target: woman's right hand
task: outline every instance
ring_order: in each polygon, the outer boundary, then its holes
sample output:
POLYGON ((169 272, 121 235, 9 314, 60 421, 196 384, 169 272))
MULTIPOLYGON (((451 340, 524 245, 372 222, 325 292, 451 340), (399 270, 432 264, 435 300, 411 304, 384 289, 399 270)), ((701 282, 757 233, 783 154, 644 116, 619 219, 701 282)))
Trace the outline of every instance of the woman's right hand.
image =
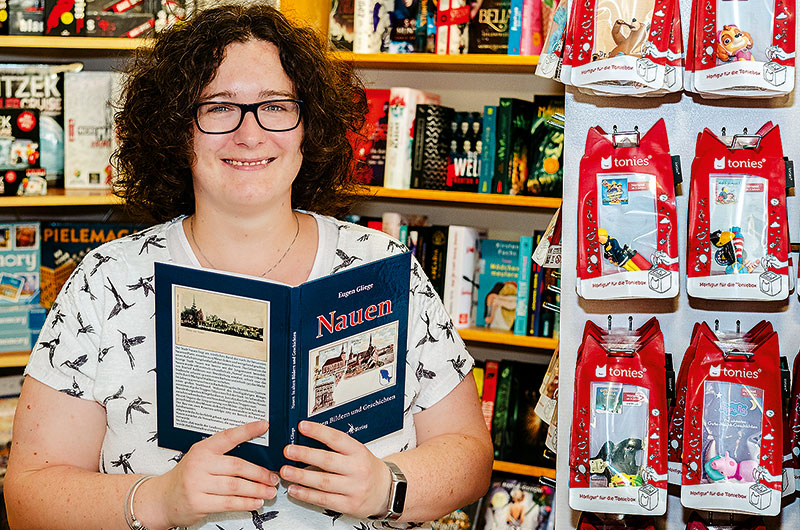
POLYGON ((240 458, 224 454, 239 445, 265 433, 269 427, 267 421, 257 421, 221 431, 199 442, 195 443, 172 470, 143 484, 136 496, 136 500, 143 499, 143 511, 133 510, 138 514, 147 510, 144 506, 162 506, 162 522, 169 528, 180 526, 191 526, 211 513, 258 510, 266 499, 274 498, 277 492, 276 487, 279 481, 278 475, 262 467, 240 458))

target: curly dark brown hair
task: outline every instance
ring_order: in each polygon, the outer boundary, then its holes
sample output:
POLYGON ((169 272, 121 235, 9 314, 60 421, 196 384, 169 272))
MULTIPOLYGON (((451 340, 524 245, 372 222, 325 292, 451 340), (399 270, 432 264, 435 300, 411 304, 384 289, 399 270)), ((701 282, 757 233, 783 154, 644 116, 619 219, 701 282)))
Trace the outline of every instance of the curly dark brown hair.
POLYGON ((262 5, 225 5, 202 11, 188 20, 158 34, 152 47, 139 47, 128 67, 122 94, 122 105, 114 118, 119 145, 112 158, 118 176, 114 188, 114 193, 123 199, 132 215, 162 222, 195 210, 192 180, 194 107, 206 85, 212 81, 229 44, 258 39, 272 43, 278 48, 281 64, 303 103, 304 135, 301 146, 303 161, 292 189, 292 207, 336 216, 342 215, 350 209, 359 186, 354 177, 358 167, 348 137, 359 133, 364 123, 367 107, 364 87, 351 62, 337 58, 323 36, 316 30, 291 23, 276 9, 262 5))

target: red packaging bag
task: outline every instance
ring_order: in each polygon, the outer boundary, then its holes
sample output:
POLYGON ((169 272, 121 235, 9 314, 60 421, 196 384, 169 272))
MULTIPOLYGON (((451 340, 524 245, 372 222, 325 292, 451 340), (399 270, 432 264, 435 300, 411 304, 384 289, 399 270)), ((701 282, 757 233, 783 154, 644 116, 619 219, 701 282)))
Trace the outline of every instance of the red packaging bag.
POLYGON ((696 153, 692 166, 687 254, 687 291, 690 296, 707 299, 781 301, 789 296, 789 270, 788 263, 789 241, 786 217, 786 185, 785 168, 779 128, 768 123, 755 135, 720 138, 706 128, 698 137, 696 153), (752 148, 731 148, 731 142, 753 142, 752 148))
POLYGON ((672 164, 664 121, 660 119, 633 145, 624 147, 617 133, 609 135, 598 126, 588 131, 585 153, 580 163, 577 283, 578 294, 585 299, 669 298, 677 296, 679 287, 679 273, 676 212, 672 164))
POLYGON ((782 434, 779 347, 777 334, 773 332, 756 344, 731 346, 715 342, 704 336, 699 338, 696 354, 689 373, 683 446, 683 472, 680 502, 687 508, 776 516, 780 511, 782 482, 782 434))
POLYGON ((590 334, 583 345, 581 359, 577 366, 575 381, 575 397, 571 438, 569 504, 572 509, 607 513, 660 515, 666 512, 667 484, 666 435, 666 396, 663 341, 651 340, 634 352, 608 350, 590 334))

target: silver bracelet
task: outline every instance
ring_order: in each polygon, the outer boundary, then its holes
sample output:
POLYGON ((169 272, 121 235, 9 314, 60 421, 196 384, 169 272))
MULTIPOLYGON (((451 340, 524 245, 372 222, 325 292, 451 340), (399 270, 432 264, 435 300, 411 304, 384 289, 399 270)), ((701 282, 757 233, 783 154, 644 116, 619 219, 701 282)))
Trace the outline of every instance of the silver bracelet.
POLYGON ((154 475, 145 475, 132 484, 126 495, 124 506, 124 514, 126 522, 131 530, 148 530, 136 517, 134 513, 134 496, 139 487, 146 481, 156 476, 154 475))

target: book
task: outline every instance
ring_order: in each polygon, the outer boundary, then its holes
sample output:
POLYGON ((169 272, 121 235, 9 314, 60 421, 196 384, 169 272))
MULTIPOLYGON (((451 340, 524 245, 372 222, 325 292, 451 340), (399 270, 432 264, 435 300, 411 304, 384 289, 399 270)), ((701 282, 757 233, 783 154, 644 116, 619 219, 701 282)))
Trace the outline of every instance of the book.
POLYGON ((557 113, 563 116, 564 108, 564 99, 559 97, 537 96, 534 102, 537 107, 537 114, 531 126, 529 171, 525 189, 525 194, 552 197, 562 197, 564 132, 563 122, 552 119, 557 113))
POLYGON ((417 89, 405 87, 393 87, 390 92, 390 96, 384 183, 385 188, 409 189, 411 184, 412 146, 416 108, 418 104, 441 104, 441 99, 439 95, 421 91, 417 89))
POLYGON ((416 115, 414 125, 414 133, 411 178, 411 188, 416 188, 440 190, 445 189, 448 175, 449 157, 451 149, 452 125, 454 114, 454 109, 445 106, 433 104, 419 104, 416 108, 416 115))
POLYGON ((492 430, 492 423, 493 417, 499 367, 499 361, 487 360, 485 364, 484 375, 483 391, 481 395, 481 402, 482 412, 488 429, 491 434, 492 430))
POLYGON ((360 134, 353 136, 353 143, 356 159, 364 163, 364 171, 359 171, 356 178, 364 184, 375 186, 382 186, 384 182, 388 120, 390 89, 366 89, 368 111, 360 134))
POLYGON ((491 434, 494 450, 494 456, 495 460, 501 460, 503 457, 504 447, 508 446, 508 438, 512 432, 508 427, 508 421, 510 408, 512 403, 511 399, 512 393, 512 380, 514 368, 514 362, 509 360, 501 360, 499 364, 493 414, 491 434))
POLYGON ((560 269, 550 268, 543 268, 542 283, 540 305, 540 319, 538 325, 538 336, 552 338, 558 338, 558 327, 560 308, 560 269))
POLYGON ((477 394, 479 399, 481 398, 483 391, 483 386, 484 376, 485 370, 483 361, 477 360, 473 366, 472 371, 473 377, 475 381, 476 385, 477 394))
POLYGON ((506 55, 508 51, 510 8, 510 0, 483 0, 471 19, 469 29, 469 53, 474 54, 497 54, 506 55))
POLYGON ((528 321, 529 290, 532 268, 531 266, 532 262, 531 257, 533 250, 533 245, 534 241, 533 236, 521 236, 519 243, 519 277, 517 293, 517 300, 515 314, 515 322, 513 331, 515 335, 527 335, 528 321))
POLYGON ((374 53, 387 52, 389 44, 391 27, 389 13, 394 3, 389 0, 354 0, 353 31, 353 52, 358 53, 374 53))
POLYGON ((435 53, 437 1, 431 0, 420 0, 417 16, 415 47, 415 51, 419 53, 435 53))
POLYGON ((412 53, 416 51, 415 47, 416 39, 416 26, 421 3, 427 0, 393 0, 392 4, 393 8, 389 13, 390 23, 390 28, 388 50, 389 53, 412 53))
POLYGON ((0 223, 0 305, 13 304, 38 304, 40 297, 40 222, 21 222, 19 223, 0 223))
POLYGON ((481 500, 477 523, 475 530, 516 530, 520 529, 537 530, 545 530, 552 518, 553 506, 554 488, 538 483, 535 477, 524 477, 497 473, 492 475, 492 479, 488 492, 481 500))
POLYGON ((493 183, 495 193, 501 193, 514 195, 521 194, 527 177, 527 167, 530 132, 534 110, 534 102, 513 98, 502 97, 499 102, 497 114, 496 132, 495 171, 493 183))
POLYGON ((477 192, 480 173, 482 142, 481 135, 482 120, 479 112, 455 112, 452 127, 453 134, 450 145, 449 159, 447 167, 446 188, 455 191, 477 192))
POLYGON ((443 299, 444 294, 446 271, 447 253, 449 234, 449 226, 435 225, 426 231, 425 254, 423 269, 426 273, 431 284, 438 296, 443 299))
MULTIPOLYGON (((144 225, 79 222, 46 221, 41 224, 41 295, 40 304, 46 308, 50 308, 65 283, 82 259, 95 248, 103 243, 129 235, 144 228, 144 225)), ((152 281, 139 286, 146 290, 152 290, 152 281)))
POLYGON ((554 463, 545 457, 546 441, 548 425, 534 411, 539 398, 541 385, 546 372, 546 365, 513 361, 512 379, 510 392, 505 436, 500 451, 500 459, 516 463, 548 468, 554 467, 554 463))
POLYGON ((2 486, 7 468, 9 455, 11 447, 13 431, 13 421, 21 390, 24 379, 22 372, 22 368, 5 368, 0 371, 0 487, 2 486))
POLYGON ((431 522, 431 530, 471 530, 475 527, 479 506, 479 500, 465 507, 456 510, 436 520, 431 522))
POLYGON ((510 0, 510 16, 507 55, 520 55, 522 32, 522 24, 523 0, 510 0))
POLYGON ((470 326, 473 320, 473 305, 475 286, 474 275, 476 267, 478 254, 477 248, 481 237, 485 237, 486 232, 477 228, 457 225, 450 225, 448 233, 446 259, 444 293, 443 300, 445 307, 450 315, 456 328, 465 328, 470 326))
POLYGON ((328 36, 336 49, 353 51, 354 29, 354 0, 332 0, 328 24, 328 36))
POLYGON ((484 108, 482 128, 481 159, 478 193, 490 193, 493 191, 492 184, 494 176, 495 164, 495 142, 496 124, 497 106, 486 105, 484 108))
POLYGON ((542 50, 543 41, 542 28, 542 6, 543 2, 540 0, 522 0, 522 7, 521 33, 520 44, 520 55, 539 55, 542 50))
POLYGON ((231 453, 273 470, 286 462, 282 451, 286 444, 320 445, 297 432, 297 423, 305 418, 344 431, 363 444, 401 429, 403 418, 411 256, 405 252, 292 287, 260 278, 163 263, 155 263, 155 319, 159 446, 181 451, 210 434, 246 422, 267 419, 271 426, 267 433, 234 449, 231 453))
POLYGON ((476 325, 505 330, 513 330, 516 314, 516 304, 519 268, 518 258, 519 252, 519 241, 511 241, 486 239, 481 241, 478 274, 476 325))
POLYGON ((64 148, 64 188, 110 189, 114 172, 109 158, 115 148, 113 125, 114 103, 119 93, 122 76, 120 72, 100 71, 67 72, 64 76, 64 117, 66 125, 66 134, 64 148))
POLYGON ((439 0, 437 8, 436 35, 436 54, 468 54, 469 34, 468 22, 469 22, 470 7, 465 0, 439 0))
MULTIPOLYGON (((531 271, 529 283, 527 308, 528 316, 526 335, 531 336, 538 336, 538 329, 540 318, 540 314, 542 291, 541 283, 543 274, 541 266, 532 259, 531 262, 531 271)), ((538 230, 534 232, 534 242, 540 241, 543 236, 543 232, 538 230)))

